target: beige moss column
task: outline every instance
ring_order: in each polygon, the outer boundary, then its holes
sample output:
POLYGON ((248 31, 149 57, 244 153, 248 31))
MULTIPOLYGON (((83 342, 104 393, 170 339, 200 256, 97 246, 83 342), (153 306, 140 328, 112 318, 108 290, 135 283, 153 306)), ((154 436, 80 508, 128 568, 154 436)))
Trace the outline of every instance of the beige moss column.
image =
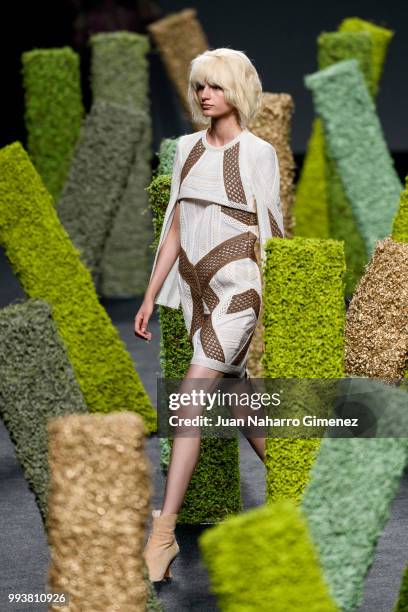
MULTIPOLYGON (((149 464, 144 452, 145 428, 141 416, 128 412, 117 412, 106 415, 71 415, 51 420, 48 426, 50 478, 49 501, 47 524, 48 539, 51 549, 51 558, 48 578, 50 591, 66 592, 70 597, 69 605, 63 609, 99 612, 110 610, 145 610, 149 590, 146 578, 143 551, 148 516, 150 511, 151 479, 149 464)), ((49 610, 60 610, 62 607, 50 606, 49 610)))
POLYGON ((157 46, 168 75, 174 86, 179 99, 187 118, 192 124, 195 130, 203 129, 203 126, 192 122, 187 99, 188 82, 190 63, 197 55, 207 50, 209 46, 205 33, 196 15, 196 10, 189 8, 169 15, 149 25, 148 30, 157 46))
MULTIPOLYGON (((294 220, 292 212, 294 200, 294 186, 295 164, 290 144, 291 132, 291 121, 294 110, 294 103, 292 97, 288 94, 263 93, 261 110, 249 126, 250 131, 259 137, 273 145, 276 150, 279 162, 280 174, 280 192, 286 238, 291 238, 293 234, 294 220)), ((252 378, 263 377, 261 361, 264 350, 263 338, 264 334, 263 327, 263 306, 262 304, 257 324, 251 344, 248 360, 248 369, 252 378)), ((260 262, 260 251, 259 242, 256 242, 256 251, 258 265, 260 262)))

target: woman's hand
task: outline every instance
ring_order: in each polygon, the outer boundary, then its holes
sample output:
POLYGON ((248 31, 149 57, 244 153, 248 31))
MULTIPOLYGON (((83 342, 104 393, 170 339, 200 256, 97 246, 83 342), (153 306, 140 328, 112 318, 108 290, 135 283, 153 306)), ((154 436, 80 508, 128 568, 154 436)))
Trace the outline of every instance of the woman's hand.
POLYGON ((135 334, 143 338, 148 341, 150 341, 152 336, 151 332, 147 331, 148 322, 153 311, 154 304, 153 300, 145 297, 143 302, 138 311, 135 317, 135 321, 134 328, 135 334))

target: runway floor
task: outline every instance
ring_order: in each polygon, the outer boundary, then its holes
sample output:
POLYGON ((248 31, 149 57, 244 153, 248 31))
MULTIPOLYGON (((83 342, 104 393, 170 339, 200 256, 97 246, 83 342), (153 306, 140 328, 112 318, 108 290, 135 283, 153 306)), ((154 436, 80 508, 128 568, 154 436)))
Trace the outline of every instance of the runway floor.
MULTIPOLYGON (((0 419, 0 531, 1 535, 0 558, 0 611, 45 611, 47 606, 21 607, 9 605, 7 595, 12 592, 37 592, 45 590, 49 555, 45 532, 33 495, 28 488, 5 427, 0 419)), ((393 504, 390 518, 377 546, 375 559, 366 580, 365 599, 358 612, 391 612, 398 593, 403 569, 408 562, 408 469, 406 471, 397 496, 393 504)), ((173 582, 156 585, 156 590, 166 612, 185 612, 189 611, 212 612, 218 610, 216 599, 210 592, 208 574, 199 554, 197 538, 201 530, 212 527, 178 525, 176 533, 181 550, 172 567, 174 576, 173 582)), ((133 332, 133 319, 142 299, 105 302, 105 306, 133 358, 141 379, 154 404, 156 397, 156 378, 160 375, 158 355, 159 351, 159 330, 157 316, 153 316, 150 327, 153 336, 151 344, 136 338, 133 332)), ((264 467, 246 440, 240 437, 240 460, 242 493, 245 510, 264 503, 264 467)), ((0 307, 6 306, 24 295, 0 248, 0 307)), ((154 468, 154 494, 152 500, 152 507, 160 506, 164 487, 164 480, 159 464, 159 447, 157 435, 147 438, 147 454, 154 468)))

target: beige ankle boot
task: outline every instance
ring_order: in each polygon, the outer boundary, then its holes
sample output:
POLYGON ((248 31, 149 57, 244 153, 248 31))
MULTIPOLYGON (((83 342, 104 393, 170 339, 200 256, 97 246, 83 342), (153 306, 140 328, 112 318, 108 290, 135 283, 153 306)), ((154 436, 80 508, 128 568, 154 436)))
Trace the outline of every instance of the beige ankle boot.
POLYGON ((149 579, 153 582, 160 581, 164 578, 172 577, 170 566, 179 551, 179 547, 174 534, 175 527, 178 514, 167 514, 161 515, 161 510, 153 510, 152 515, 153 519, 151 532, 148 539, 143 555, 149 572, 149 579))

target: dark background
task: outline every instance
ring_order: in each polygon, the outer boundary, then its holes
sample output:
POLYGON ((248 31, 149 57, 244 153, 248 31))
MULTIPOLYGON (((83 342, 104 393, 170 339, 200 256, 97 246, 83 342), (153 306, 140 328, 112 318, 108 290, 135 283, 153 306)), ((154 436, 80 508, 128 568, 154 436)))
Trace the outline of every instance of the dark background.
MULTIPOLYGON (((29 49, 69 45, 80 53, 85 107, 89 110, 91 102, 88 80, 89 58, 88 35, 93 32, 126 29, 146 34, 146 24, 171 12, 190 7, 195 8, 212 48, 224 46, 244 51, 254 63, 260 75, 265 91, 290 93, 295 103, 292 127, 292 147, 296 156, 304 153, 310 133, 311 123, 314 114, 311 94, 303 84, 303 76, 316 70, 316 37, 323 31, 335 31, 344 17, 357 16, 393 30, 395 34, 391 42, 377 101, 378 111, 388 145, 395 158, 408 151, 408 80, 406 76, 406 60, 408 56, 408 5, 406 1, 376 2, 372 0, 329 2, 276 2, 265 0, 241 3, 231 0, 199 1, 167 0, 152 2, 143 0, 56 0, 52 3, 34 0, 23 2, 7 2, 2 7, 0 35, 2 73, 1 78, 1 102, 0 147, 19 139, 25 144, 24 102, 20 70, 22 52, 29 49)), ((183 119, 180 108, 157 51, 154 47, 150 55, 151 69, 151 98, 154 132, 154 144, 156 151, 162 137, 175 136, 191 131, 189 123, 183 119)))

